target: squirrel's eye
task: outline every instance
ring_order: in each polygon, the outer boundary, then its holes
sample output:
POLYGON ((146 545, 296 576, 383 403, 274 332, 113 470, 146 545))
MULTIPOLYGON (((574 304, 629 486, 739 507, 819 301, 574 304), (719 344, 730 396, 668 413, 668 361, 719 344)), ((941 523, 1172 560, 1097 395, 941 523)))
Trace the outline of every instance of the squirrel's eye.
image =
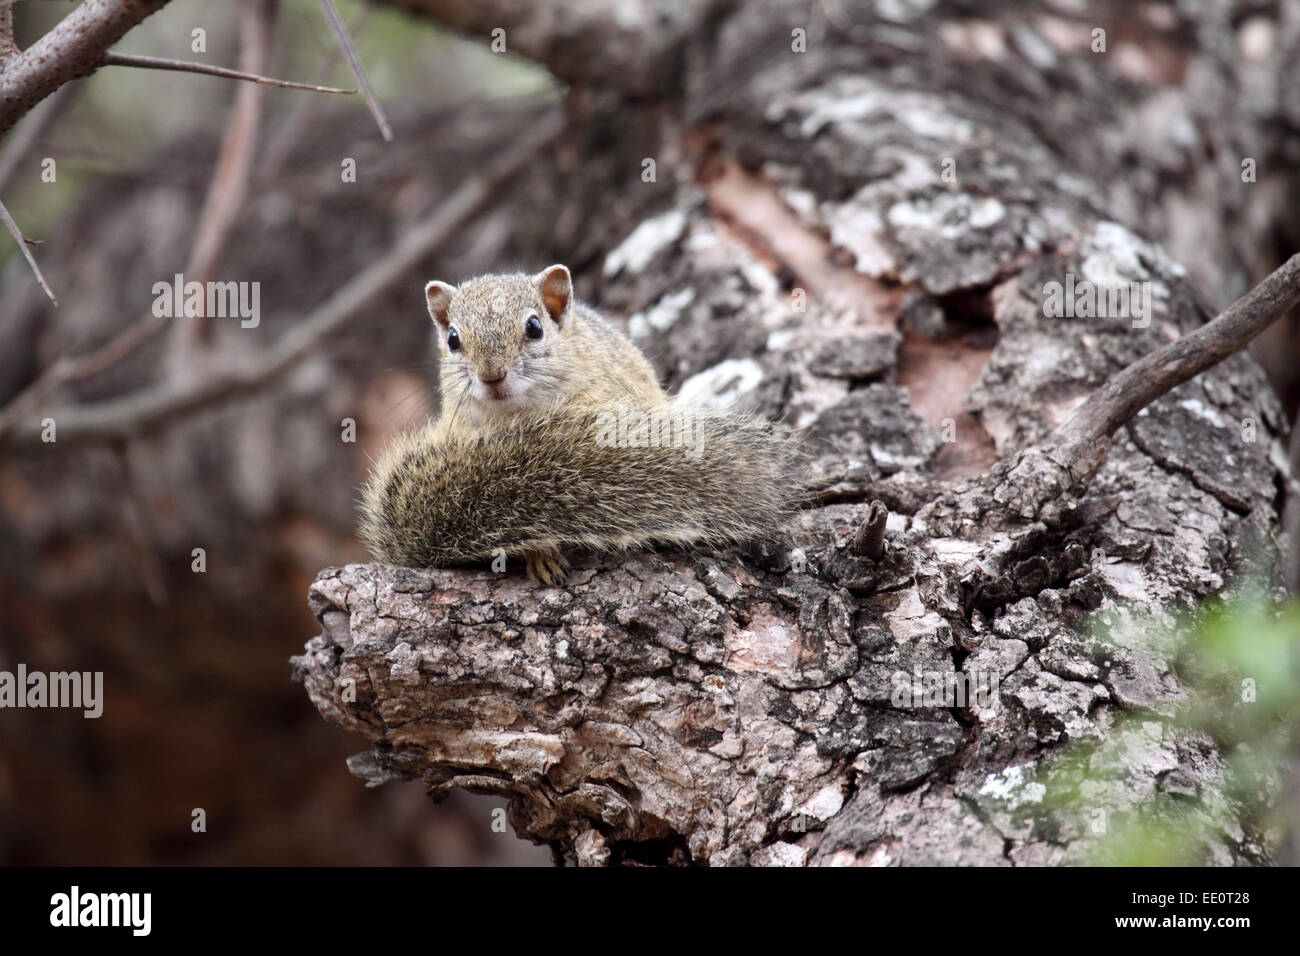
POLYGON ((461 343, 460 337, 458 332, 454 327, 448 330, 447 339, 447 344, 450 351, 455 351, 459 350, 461 343))
POLYGON ((535 340, 543 338, 543 328, 541 322, 536 314, 530 314, 527 319, 525 325, 525 333, 527 338, 535 340))

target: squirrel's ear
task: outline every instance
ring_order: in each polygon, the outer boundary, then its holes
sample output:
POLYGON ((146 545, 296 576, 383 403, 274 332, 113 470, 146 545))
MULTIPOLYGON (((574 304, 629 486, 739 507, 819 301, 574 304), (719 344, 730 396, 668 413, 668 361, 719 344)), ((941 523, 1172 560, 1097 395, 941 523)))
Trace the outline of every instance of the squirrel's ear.
POLYGON ((455 287, 447 283, 439 281, 430 281, 425 288, 426 298, 429 312, 432 318, 441 325, 445 327, 449 324, 449 312, 452 296, 456 291, 455 287))
POLYGON ((554 321, 558 324, 562 323, 572 297, 572 284, 569 270, 563 265, 556 264, 546 268, 534 278, 547 310, 554 321))

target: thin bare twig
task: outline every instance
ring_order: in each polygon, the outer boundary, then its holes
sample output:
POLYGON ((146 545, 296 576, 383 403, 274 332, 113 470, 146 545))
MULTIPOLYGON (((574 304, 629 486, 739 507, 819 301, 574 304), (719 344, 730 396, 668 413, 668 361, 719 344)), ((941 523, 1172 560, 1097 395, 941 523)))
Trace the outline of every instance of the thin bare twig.
MULTIPOLYGON (((9 141, 0 157, 0 192, 2 192, 14 170, 48 123, 62 108, 54 101, 35 120, 20 132, 19 136, 9 141)), ((14 239, 42 288, 52 303, 57 306, 58 302, 29 248, 26 240, 4 203, 0 200, 0 220, 14 239)), ((0 0, 0 71, 5 70, 8 62, 17 58, 20 54, 14 39, 11 0, 0 0)))
POLYGON ((99 66, 117 66, 196 73, 286 88, 338 94, 355 94, 358 90, 339 88, 289 81, 248 72, 195 62, 108 52, 99 61, 99 66))
POLYGON ((1071 470, 1082 461, 1095 459, 1098 446, 1145 407, 1179 385, 1245 347, 1258 334, 1300 302, 1300 254, 1295 255, 1210 322, 1129 365, 1096 391, 1052 433, 1053 459, 1071 470))
POLYGON ((384 141, 391 141, 393 137, 392 129, 378 101, 370 87, 351 39, 343 22, 331 0, 320 0, 322 8, 341 47, 369 108, 377 123, 384 141))
MULTIPOLYGON (((550 112, 526 131, 478 176, 462 185, 440 205, 433 217, 409 231, 397 245, 293 327, 256 364, 215 374, 199 384, 187 386, 169 380, 127 396, 85 407, 64 409, 49 414, 58 424, 57 448, 125 441, 155 431, 176 420, 229 399, 254 392, 279 377, 312 352, 321 339, 376 302, 389 288, 405 278, 421 261, 462 230, 463 225, 492 200, 500 188, 560 136, 564 120, 558 112, 550 112)), ((0 438, 0 446, 50 448, 40 441, 40 424, 28 422, 0 438)))
POLYGON ((17 243, 42 288, 53 304, 57 306, 58 302, 46 281, 38 265, 28 249, 27 242, 2 201, 0 201, 0 219, 17 243))

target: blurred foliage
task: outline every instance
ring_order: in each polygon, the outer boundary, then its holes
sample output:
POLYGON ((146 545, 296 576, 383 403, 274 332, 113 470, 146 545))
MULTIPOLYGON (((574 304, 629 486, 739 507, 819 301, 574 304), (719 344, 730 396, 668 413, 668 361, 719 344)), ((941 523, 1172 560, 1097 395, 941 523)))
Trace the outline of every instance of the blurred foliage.
MULTIPOLYGON (((1101 740, 1075 744, 1054 763, 1045 780, 1048 807, 1084 820, 1095 819, 1107 789, 1105 780, 1125 771, 1156 734, 1170 734, 1187 741, 1211 740, 1224 757, 1218 770, 1224 782, 1223 792, 1232 803, 1227 814, 1241 823, 1247 834, 1262 834, 1261 854, 1279 846, 1296 819, 1295 794, 1284 791, 1287 776, 1294 773, 1300 749, 1300 597, 1274 602, 1262 587, 1250 586, 1231 599, 1211 601, 1198 610, 1163 620, 1147 616, 1137 626, 1151 646, 1176 646, 1175 669, 1189 694, 1169 719, 1132 712, 1124 714, 1101 740)), ((1213 842, 1224 814, 1202 802, 1202 794, 1175 786, 1157 791, 1150 802, 1132 812, 1106 814, 1106 829, 1090 861, 1096 864, 1126 866, 1204 866, 1207 846, 1213 842)), ((1117 647, 1113 630, 1100 625, 1094 635, 1099 651, 1117 647)))

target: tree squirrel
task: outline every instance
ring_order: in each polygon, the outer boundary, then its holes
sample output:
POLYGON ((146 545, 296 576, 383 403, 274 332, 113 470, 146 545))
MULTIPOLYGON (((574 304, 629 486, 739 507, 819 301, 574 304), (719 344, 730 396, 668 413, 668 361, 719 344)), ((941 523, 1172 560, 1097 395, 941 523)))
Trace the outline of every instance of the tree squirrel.
POLYGON ((436 420, 394 441, 378 458, 362 490, 360 534, 377 560, 404 566, 444 566, 488 559, 500 554, 524 556, 529 577, 546 585, 562 580, 568 565, 559 549, 564 546, 606 549, 664 544, 726 544, 769 534, 793 506, 798 493, 796 445, 762 419, 689 407, 669 399, 640 350, 593 309, 575 300, 568 268, 556 264, 537 274, 485 275, 455 286, 434 280, 424 288, 438 343, 441 408, 436 420))

